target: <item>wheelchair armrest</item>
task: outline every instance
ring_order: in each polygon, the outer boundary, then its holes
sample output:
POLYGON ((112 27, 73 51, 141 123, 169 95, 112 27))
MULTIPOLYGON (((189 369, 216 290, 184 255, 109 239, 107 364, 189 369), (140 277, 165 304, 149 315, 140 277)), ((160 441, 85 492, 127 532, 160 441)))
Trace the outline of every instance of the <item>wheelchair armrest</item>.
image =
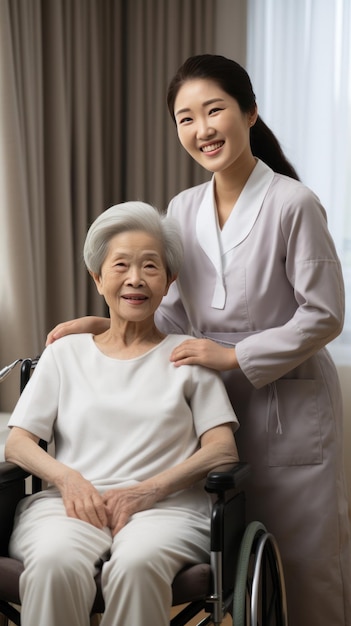
POLYGON ((8 462, 0 462, 0 555, 7 556, 8 543, 12 530, 15 511, 18 503, 25 496, 25 479, 29 474, 16 465, 8 462))
POLYGON ((222 465, 209 472, 205 484, 205 489, 215 496, 212 504, 211 521, 211 538, 210 547, 211 551, 216 557, 220 556, 223 589, 231 590, 233 582, 233 565, 237 560, 246 524, 244 483, 250 472, 250 466, 246 463, 238 462, 230 465, 222 465))
POLYGON ((9 462, 5 461, 0 463, 0 490, 11 482, 15 482, 23 480, 29 476, 30 474, 18 466, 9 462))
POLYGON ((250 466, 246 463, 238 462, 233 464, 220 466, 208 473, 205 484, 205 489, 210 493, 222 494, 229 490, 236 489, 241 485, 250 473, 250 466))

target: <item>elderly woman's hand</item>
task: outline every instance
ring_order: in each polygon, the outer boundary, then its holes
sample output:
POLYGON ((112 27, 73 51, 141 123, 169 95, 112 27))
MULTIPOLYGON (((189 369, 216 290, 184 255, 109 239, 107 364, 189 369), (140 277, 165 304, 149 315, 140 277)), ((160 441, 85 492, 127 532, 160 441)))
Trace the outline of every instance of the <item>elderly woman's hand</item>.
POLYGON ((92 484, 77 471, 58 461, 39 446, 39 437, 19 427, 13 427, 10 432, 6 443, 5 454, 6 460, 17 464, 27 471, 56 486, 62 497, 68 516, 85 521, 99 528, 107 527, 107 515, 102 497, 92 484))
POLYGON ((132 515, 140 511, 150 509, 157 502, 156 489, 145 485, 146 483, 120 489, 112 489, 103 493, 103 500, 105 504, 108 516, 108 525, 110 528, 114 537, 127 523, 132 515))
POLYGON ((78 472, 68 469, 56 483, 60 491, 66 510, 68 516, 85 521, 98 528, 102 528, 108 525, 108 520, 106 508, 102 497, 93 485, 78 472))

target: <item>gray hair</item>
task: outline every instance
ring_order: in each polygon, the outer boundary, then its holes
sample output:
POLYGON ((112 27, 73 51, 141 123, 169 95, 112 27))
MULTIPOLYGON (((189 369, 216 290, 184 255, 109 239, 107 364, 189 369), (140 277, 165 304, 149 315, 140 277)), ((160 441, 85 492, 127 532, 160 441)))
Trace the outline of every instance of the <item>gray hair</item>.
POLYGON ((173 277, 179 272, 183 257, 183 247, 178 224, 174 219, 162 214, 155 208, 148 204, 138 201, 129 201, 111 207, 98 216, 89 228, 86 238, 83 252, 85 264, 90 272, 100 275, 102 265, 106 257, 111 238, 120 233, 128 231, 143 231, 155 237, 162 245, 163 249, 165 266, 168 278, 173 277))

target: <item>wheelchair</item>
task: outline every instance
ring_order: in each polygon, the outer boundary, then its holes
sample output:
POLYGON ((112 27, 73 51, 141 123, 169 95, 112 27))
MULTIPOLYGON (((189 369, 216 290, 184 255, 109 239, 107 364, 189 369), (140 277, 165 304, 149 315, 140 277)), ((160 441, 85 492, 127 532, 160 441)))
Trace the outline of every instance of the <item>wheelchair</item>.
MULTIPOLYGON (((259 522, 245 523, 245 481, 250 471, 249 465, 240 462, 229 466, 221 466, 209 473, 205 482, 205 489, 212 497, 210 562, 187 566, 179 572, 172 583, 173 607, 180 607, 178 613, 170 619, 170 626, 185 626, 193 618, 198 626, 212 625, 220 626, 224 619, 235 626, 287 626, 288 622, 283 568, 277 543, 273 535, 259 522)), ((0 462, 0 626, 8 626, 10 621, 17 626, 21 625, 19 587, 19 578, 24 568, 22 562, 8 556, 8 543, 12 531, 14 514, 17 504, 26 494, 26 480, 30 475, 12 463, 0 462)), ((104 613, 104 602, 101 587, 101 571, 96 576, 96 595, 91 616, 104 613)), ((39 359, 24 359, 21 364, 20 385, 22 391, 39 359)), ((41 481, 33 475, 31 492, 41 490, 41 481)))

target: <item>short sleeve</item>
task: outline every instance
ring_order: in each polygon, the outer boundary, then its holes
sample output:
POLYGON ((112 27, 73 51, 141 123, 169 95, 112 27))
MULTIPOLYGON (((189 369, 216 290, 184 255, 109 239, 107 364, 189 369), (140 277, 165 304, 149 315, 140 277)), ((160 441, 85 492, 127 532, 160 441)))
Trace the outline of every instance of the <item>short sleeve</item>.
POLYGON ((223 382, 219 374, 213 370, 203 367, 191 365, 193 377, 193 387, 190 404, 192 410, 194 423, 197 436, 201 437, 207 430, 226 423, 232 423, 233 433, 238 429, 239 423, 231 404, 223 382))
POLYGON ((60 383, 59 385, 59 375, 53 354, 52 347, 48 346, 44 351, 40 358, 32 376, 22 393, 12 414, 8 424, 9 427, 17 426, 26 430, 48 442, 52 439, 53 429, 54 423, 57 415, 60 383))

